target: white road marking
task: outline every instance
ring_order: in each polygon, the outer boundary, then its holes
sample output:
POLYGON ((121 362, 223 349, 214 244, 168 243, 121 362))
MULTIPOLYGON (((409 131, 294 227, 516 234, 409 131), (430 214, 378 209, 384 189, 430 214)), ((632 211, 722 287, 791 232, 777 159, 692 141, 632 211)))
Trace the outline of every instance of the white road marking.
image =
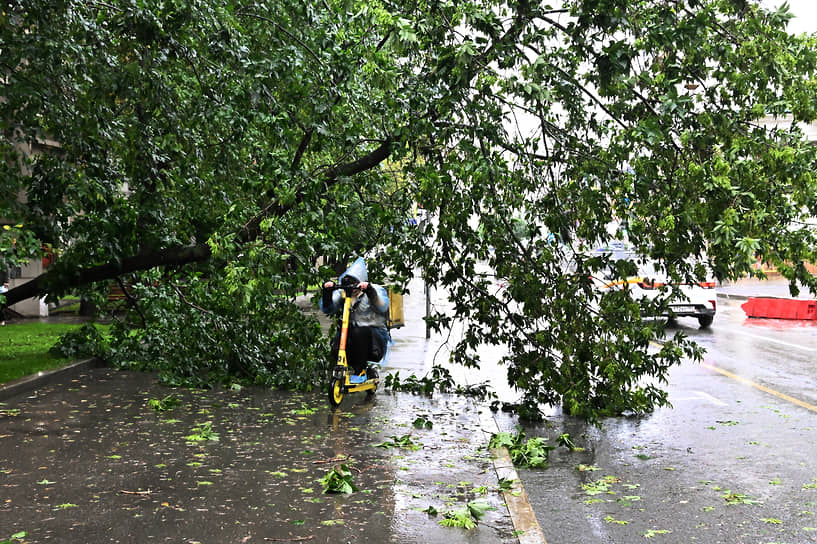
POLYGON ((728 406, 728 403, 724 402, 712 395, 701 391, 695 391, 699 396, 718 406, 728 406))
POLYGON ((674 398, 670 400, 673 402, 682 401, 699 401, 703 400, 711 403, 717 406, 728 406, 728 403, 724 402, 710 394, 700 391, 694 391, 695 395, 694 396, 674 398))
POLYGON ((817 351, 817 349, 808 347, 779 340, 755 334, 742 331, 729 331, 734 333, 770 342, 798 349, 809 352, 813 352, 817 351))

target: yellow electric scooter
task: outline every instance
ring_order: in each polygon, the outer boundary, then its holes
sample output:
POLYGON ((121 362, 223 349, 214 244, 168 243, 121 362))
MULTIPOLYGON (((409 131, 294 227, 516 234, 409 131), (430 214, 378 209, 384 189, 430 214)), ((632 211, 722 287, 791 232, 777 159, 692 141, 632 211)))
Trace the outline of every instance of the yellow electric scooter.
MULTIPOLYGON (((333 288, 341 290, 344 301, 338 349, 337 363, 333 370, 329 388, 329 402, 334 409, 341 404, 345 393, 349 393, 366 391, 368 397, 373 396, 379 383, 379 376, 375 373, 368 373, 364 381, 362 377, 353 375, 347 361, 346 349, 349 327, 349 317, 355 296, 354 291, 359 288, 357 283, 352 285, 337 285, 333 288)), ((385 361, 385 355, 379 364, 385 361)))

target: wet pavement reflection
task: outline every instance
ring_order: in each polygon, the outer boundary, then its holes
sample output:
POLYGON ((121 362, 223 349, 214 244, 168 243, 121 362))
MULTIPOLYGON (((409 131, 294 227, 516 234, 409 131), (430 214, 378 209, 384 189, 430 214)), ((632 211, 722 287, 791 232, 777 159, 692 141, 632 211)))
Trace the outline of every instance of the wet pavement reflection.
MULTIPOLYGON (((519 470, 520 475, 549 544, 573 542, 631 543, 640 541, 775 544, 817 543, 817 457, 812 446, 817 440, 817 408, 814 394, 814 337, 810 327, 794 322, 783 325, 752 320, 748 323, 737 305, 722 304, 711 331, 699 330, 695 324, 679 320, 678 326, 708 349, 702 364, 686 362, 671 371, 667 387, 673 408, 662 408, 647 416, 610 418, 595 428, 552 408, 547 414, 547 423, 522 425, 528 436, 545 436, 552 445, 563 432, 569 434, 579 450, 554 449, 548 470, 519 470), (798 405, 789 399, 805 401, 798 405)), ((500 413, 496 419, 501 430, 512 431, 519 421, 500 413)))
POLYGON ((25 531, 25 542, 298 542, 458 542, 493 543, 514 541, 508 512, 501 497, 475 406, 462 399, 447 397, 428 399, 406 394, 379 394, 369 403, 363 394, 347 396, 340 411, 330 411, 324 392, 294 393, 254 388, 209 391, 163 388, 154 375, 97 368, 67 376, 63 381, 7 399, 0 406, 0 520, 0 539, 25 531), (432 505, 441 513, 478 499, 493 507, 475 530, 445 527, 423 510, 432 505), (320 480, 341 463, 349 466, 358 492, 350 494, 325 494, 320 480), (407 436, 417 448, 377 447, 407 436), (414 427, 413 422, 420 416, 433 424, 432 429, 414 427))

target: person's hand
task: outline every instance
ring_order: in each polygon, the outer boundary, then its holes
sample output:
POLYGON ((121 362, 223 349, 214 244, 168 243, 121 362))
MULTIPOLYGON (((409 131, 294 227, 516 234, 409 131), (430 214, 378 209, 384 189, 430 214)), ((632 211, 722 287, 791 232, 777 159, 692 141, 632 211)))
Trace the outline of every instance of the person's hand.
POLYGON ((335 285, 333 281, 328 281, 323 284, 324 288, 331 288, 335 285))
POLYGON ((360 282, 358 285, 358 289, 363 292, 366 292, 369 286, 369 282, 367 282, 363 281, 365 282, 360 282))

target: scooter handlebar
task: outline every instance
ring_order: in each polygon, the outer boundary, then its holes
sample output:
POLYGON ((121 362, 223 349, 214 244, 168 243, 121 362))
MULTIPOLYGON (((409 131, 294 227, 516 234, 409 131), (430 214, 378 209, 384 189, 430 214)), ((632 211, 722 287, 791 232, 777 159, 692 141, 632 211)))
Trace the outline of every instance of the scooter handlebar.
POLYGON ((339 284, 335 283, 332 287, 324 287, 333 291, 340 290, 344 290, 347 296, 351 296, 354 290, 359 289, 360 283, 350 284, 342 285, 344 284, 339 284))

